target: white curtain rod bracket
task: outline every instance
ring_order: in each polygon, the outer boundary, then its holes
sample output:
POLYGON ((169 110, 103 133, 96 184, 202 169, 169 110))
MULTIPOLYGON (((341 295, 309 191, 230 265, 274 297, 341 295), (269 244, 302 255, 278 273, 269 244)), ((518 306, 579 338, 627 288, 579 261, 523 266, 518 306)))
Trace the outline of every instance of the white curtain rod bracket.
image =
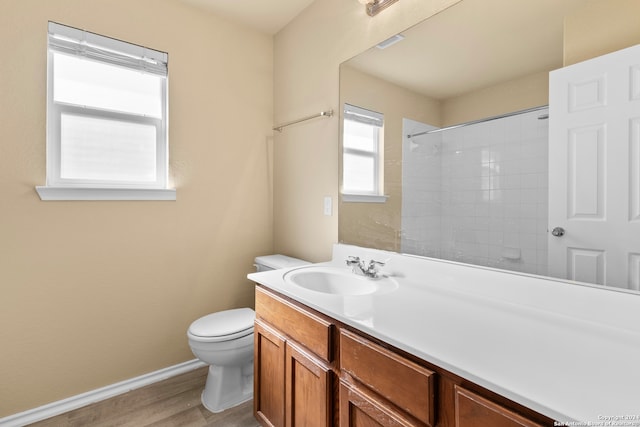
POLYGON ((329 110, 325 111, 322 111, 319 113, 286 123, 275 126, 274 128, 272 129, 282 133, 282 129, 285 127, 305 121, 316 118, 321 117, 330 117, 334 114, 333 110, 329 110))

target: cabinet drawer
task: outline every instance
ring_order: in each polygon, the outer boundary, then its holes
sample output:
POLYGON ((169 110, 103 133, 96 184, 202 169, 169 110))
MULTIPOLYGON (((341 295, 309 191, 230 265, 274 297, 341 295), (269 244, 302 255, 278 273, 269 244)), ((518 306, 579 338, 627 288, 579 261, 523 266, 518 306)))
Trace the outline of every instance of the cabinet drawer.
POLYGON ((455 388, 455 427, 482 427, 486 426, 499 427, 542 427, 542 425, 532 421, 502 406, 468 390, 456 385, 455 388))
POLYGON ((341 330, 340 341, 340 369, 355 378, 363 384, 420 421, 430 426, 435 425, 435 373, 400 356, 368 340, 345 330, 341 330))
POLYGON ((340 410, 339 414, 341 427, 422 427, 423 423, 417 421, 412 418, 403 415, 399 413, 393 408, 381 401, 370 395, 360 388, 347 383, 341 380, 340 383, 339 394, 340 410))
POLYGON ((331 362, 331 336, 333 327, 331 323, 317 316, 298 307, 260 287, 256 287, 256 315, 281 331, 286 331, 286 335, 298 343, 303 345, 324 360, 331 362))

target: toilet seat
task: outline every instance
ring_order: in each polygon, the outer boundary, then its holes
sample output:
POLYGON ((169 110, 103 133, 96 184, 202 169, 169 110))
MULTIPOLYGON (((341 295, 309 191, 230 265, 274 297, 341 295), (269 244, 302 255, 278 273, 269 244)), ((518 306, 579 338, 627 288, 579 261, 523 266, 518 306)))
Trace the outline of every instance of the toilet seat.
POLYGON ((255 312, 249 308, 241 308, 222 311, 207 315, 198 319, 191 324, 188 330, 188 337, 196 341, 207 342, 213 342, 228 341, 238 339, 253 333, 253 325, 255 318, 255 312))

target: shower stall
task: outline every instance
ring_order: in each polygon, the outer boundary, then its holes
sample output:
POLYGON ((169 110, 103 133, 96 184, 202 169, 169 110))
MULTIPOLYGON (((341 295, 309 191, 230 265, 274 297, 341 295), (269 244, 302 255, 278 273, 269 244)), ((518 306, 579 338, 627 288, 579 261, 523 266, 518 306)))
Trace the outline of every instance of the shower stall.
POLYGON ((493 118, 440 129, 407 119, 403 121, 402 221, 401 248, 402 252, 522 272, 547 275, 548 159, 548 108, 542 107, 493 118))

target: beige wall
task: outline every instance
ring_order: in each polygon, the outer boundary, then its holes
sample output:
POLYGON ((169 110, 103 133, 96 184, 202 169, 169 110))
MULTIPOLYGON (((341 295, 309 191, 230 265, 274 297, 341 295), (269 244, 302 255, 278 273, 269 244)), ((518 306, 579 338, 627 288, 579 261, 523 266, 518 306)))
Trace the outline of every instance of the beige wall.
POLYGON ((273 117, 273 38, 239 26, 171 0, 0 0, 0 14, 0 224, 0 418, 21 411, 192 359, 185 334, 190 322, 203 315, 221 309, 253 305, 253 286, 245 277, 252 269, 252 257, 272 252, 273 246, 268 146, 273 117), (33 187, 45 183, 45 133, 46 35, 48 19, 169 52, 170 83, 170 170, 177 192, 176 202, 41 202, 33 187))
POLYGON ((540 72, 505 82, 456 97, 447 99, 442 102, 442 126, 448 126, 522 110, 548 104, 548 92, 549 76, 548 72, 540 72))
POLYGON ((640 43, 640 26, 637 19, 640 15, 640 2, 636 0, 603 0, 591 4, 580 11, 568 17, 565 21, 564 64, 569 65, 591 58, 625 48, 640 43))
MULTIPOLYGON (((361 4, 354 0, 320 0, 313 3, 275 37, 274 46, 275 103, 274 108, 276 122, 284 122, 329 108, 339 109, 339 64, 369 47, 457 2, 459 0, 402 0, 373 18, 366 15, 361 4)), ((328 119, 318 119, 287 128, 275 137, 274 166, 274 233, 276 251, 314 261, 330 259, 332 244, 338 241, 337 201, 338 193, 338 145, 339 119, 336 115, 328 119), (328 195, 334 199, 334 216, 323 216, 323 197, 328 195)))
MULTIPOLYGON (((344 64, 340 69, 340 105, 347 103, 382 113, 384 114, 384 194, 389 196, 385 203, 360 203, 339 201, 339 241, 362 246, 369 246, 392 251, 400 251, 400 239, 402 196, 402 133, 403 117, 435 126, 440 126, 440 102, 357 70, 344 64)), ((343 149, 340 144, 339 153, 343 149)))

